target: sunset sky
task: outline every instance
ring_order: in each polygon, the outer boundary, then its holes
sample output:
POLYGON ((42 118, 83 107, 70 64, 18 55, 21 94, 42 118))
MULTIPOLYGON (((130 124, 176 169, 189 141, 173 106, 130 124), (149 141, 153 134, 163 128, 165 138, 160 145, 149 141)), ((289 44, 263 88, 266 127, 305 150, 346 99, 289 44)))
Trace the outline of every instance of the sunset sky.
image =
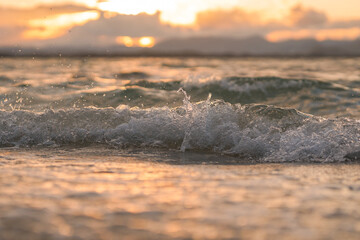
POLYGON ((210 0, 134 0, 130 1, 110 0, 20 0, 14 1, 0 0, 0 46, 19 46, 72 45, 91 44, 95 46, 115 45, 150 47, 164 39, 177 37, 210 36, 241 38, 256 35, 262 36, 272 42, 294 39, 314 38, 320 41, 329 40, 353 40, 360 37, 360 0, 354 0, 259 0, 224 0, 220 1, 210 0))

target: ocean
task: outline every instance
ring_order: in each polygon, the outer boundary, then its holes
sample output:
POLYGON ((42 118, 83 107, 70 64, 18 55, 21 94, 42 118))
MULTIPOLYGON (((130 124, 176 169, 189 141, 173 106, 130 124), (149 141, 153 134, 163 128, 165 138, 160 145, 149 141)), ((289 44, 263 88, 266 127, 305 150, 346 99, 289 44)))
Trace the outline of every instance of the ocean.
POLYGON ((141 57, 67 58, 59 56, 52 58, 0 58, 0 239, 340 239, 357 239, 360 235, 360 164, 360 58, 202 58, 179 57, 165 58, 141 57))

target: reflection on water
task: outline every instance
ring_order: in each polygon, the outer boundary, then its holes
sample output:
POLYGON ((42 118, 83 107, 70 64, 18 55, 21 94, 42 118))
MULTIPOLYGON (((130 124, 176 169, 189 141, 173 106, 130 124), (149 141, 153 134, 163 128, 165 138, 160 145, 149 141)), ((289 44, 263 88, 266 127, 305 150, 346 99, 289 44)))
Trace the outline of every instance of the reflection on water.
POLYGON ((234 104, 260 103, 295 108, 304 112, 327 117, 359 117, 360 81, 360 67, 358 58, 283 59, 278 58, 129 58, 60 58, 26 58, 20 59, 0 58, 0 109, 25 109, 39 111, 50 108, 54 109, 93 106, 98 107, 116 107, 121 104, 140 107, 167 106, 178 106, 182 104, 182 96, 175 92, 182 86, 192 97, 193 102, 206 99, 210 91, 215 99, 221 99, 234 104))
POLYGON ((318 59, 226 58, 60 58, 18 58, 0 58, 0 239, 167 239, 172 238, 225 239, 358 239, 360 232, 360 184, 358 159, 360 155, 360 60, 355 58, 318 59), (178 91, 182 87, 191 97, 191 102, 178 91), (315 162, 338 162, 338 164, 315 164, 315 162), (206 100, 210 92, 214 98, 206 100), (280 164, 268 164, 269 160, 280 164))
POLYGON ((98 147, 77 149, 3 149, 0 153, 0 239, 155 239, 184 238, 213 239, 225 238, 250 239, 357 239, 360 233, 358 204, 360 200, 360 179, 358 175, 360 168, 359 164, 254 164, 221 156, 186 153, 157 153, 123 152, 98 147), (225 160, 219 161, 216 165, 216 158, 225 160), (191 163, 183 165, 181 161, 191 163))

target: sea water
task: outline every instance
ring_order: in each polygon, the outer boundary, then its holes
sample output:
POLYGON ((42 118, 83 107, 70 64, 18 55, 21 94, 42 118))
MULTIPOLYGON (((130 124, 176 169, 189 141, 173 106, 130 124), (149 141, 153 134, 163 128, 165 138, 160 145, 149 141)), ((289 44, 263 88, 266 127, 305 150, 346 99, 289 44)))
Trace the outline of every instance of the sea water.
POLYGON ((0 59, 0 147, 69 146, 101 144, 124 149, 131 147, 140 148, 156 148, 186 151, 200 151, 237 156, 261 162, 276 161, 323 161, 338 162, 357 157, 356 151, 360 151, 360 59, 284 59, 258 58, 254 59, 156 58, 103 58, 65 59, 60 57, 47 59, 0 59))
POLYGON ((360 200, 359 158, 360 154, 360 58, 72 58, 51 58, 0 58, 0 239, 90 239, 197 238, 201 239, 238 238, 267 239, 271 238, 302 239, 335 239, 341 237, 355 239, 360 233, 358 204, 360 200))

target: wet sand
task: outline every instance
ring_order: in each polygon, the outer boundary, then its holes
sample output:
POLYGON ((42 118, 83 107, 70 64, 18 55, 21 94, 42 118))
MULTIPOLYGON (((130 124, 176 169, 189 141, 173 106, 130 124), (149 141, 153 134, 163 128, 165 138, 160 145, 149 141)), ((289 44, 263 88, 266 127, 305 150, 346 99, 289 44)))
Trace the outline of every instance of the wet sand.
POLYGON ((224 156, 190 153, 134 152, 98 147, 87 147, 78 149, 56 148, 26 149, 0 149, 0 240, 15 239, 141 239, 360 239, 360 163, 316 164, 285 163, 257 164, 248 161, 224 156))

